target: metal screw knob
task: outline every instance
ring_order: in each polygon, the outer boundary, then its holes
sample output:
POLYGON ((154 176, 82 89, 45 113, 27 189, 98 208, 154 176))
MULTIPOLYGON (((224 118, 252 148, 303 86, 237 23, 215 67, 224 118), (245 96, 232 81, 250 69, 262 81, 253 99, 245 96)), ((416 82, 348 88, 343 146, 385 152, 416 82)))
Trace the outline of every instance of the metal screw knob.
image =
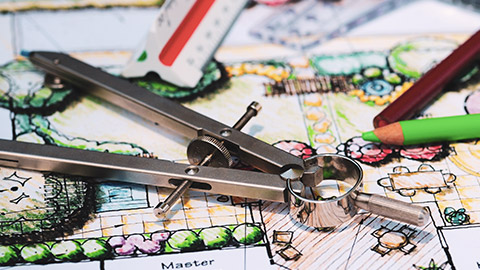
MULTIPOLYGON (((223 142, 209 136, 202 136, 191 141, 191 142, 187 148, 187 154, 190 164, 202 166, 225 167, 230 167, 233 163, 230 153, 223 144, 223 142)), ((157 217, 161 217, 162 214, 166 214, 175 203, 190 187, 193 182, 189 180, 184 180, 165 200, 157 205, 154 209, 154 213, 157 217)), ((232 129, 240 130, 245 126, 250 119, 257 115, 261 108, 261 106, 258 102, 254 101, 247 107, 247 110, 243 116, 236 122, 232 129)))

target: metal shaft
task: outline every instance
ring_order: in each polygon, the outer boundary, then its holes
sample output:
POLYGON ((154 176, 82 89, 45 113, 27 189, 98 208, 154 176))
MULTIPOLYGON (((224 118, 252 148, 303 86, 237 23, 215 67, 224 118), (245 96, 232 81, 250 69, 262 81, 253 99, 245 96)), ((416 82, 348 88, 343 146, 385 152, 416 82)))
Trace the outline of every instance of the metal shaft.
POLYGON ((162 127, 168 128, 192 139, 201 136, 208 136, 224 141, 229 150, 241 160, 264 172, 275 174, 281 174, 286 166, 293 165, 304 168, 302 159, 244 133, 238 131, 226 125, 200 114, 177 103, 152 93, 123 79, 114 76, 65 54, 49 52, 32 52, 29 56, 30 61, 39 67, 69 83, 77 89, 89 93, 152 121, 162 127), (230 130, 228 136, 223 135, 224 130, 230 130))
POLYGON ((193 183, 193 182, 189 180, 185 180, 180 183, 180 184, 167 198, 166 200, 159 204, 154 208, 154 212, 155 216, 159 217, 163 214, 166 214, 181 196, 183 196, 193 183))
MULTIPOLYGON (((189 189, 193 182, 189 180, 183 180, 179 186, 162 202, 157 205, 154 209, 154 215, 160 218, 162 214, 166 214, 171 208, 186 192, 189 189)), ((245 113, 237 122, 233 127, 236 130, 241 130, 246 124, 249 120, 258 114, 261 109, 261 106, 258 102, 254 101, 247 107, 247 111, 245 113)), ((212 153, 203 158, 199 165, 202 166, 207 166, 214 154, 212 153)))
POLYGON ((281 202, 285 202, 285 182, 280 175, 218 167, 196 166, 188 164, 176 163, 166 160, 140 157, 102 152, 82 150, 71 148, 14 141, 0 139, 0 166, 45 172, 51 172, 88 177, 86 181, 101 182, 107 180, 162 187, 175 188, 184 179, 191 180, 193 184, 190 189, 202 192, 252 198, 281 202))
POLYGON ((393 199, 383 196, 375 194, 359 193, 358 194, 355 199, 355 205, 374 214, 415 225, 416 226, 425 226, 429 220, 429 211, 426 207, 393 199))
POLYGON ((234 124, 232 128, 239 131, 246 125, 249 120, 258 114, 262 107, 261 106, 258 102, 254 101, 248 106, 247 110, 243 116, 234 124))

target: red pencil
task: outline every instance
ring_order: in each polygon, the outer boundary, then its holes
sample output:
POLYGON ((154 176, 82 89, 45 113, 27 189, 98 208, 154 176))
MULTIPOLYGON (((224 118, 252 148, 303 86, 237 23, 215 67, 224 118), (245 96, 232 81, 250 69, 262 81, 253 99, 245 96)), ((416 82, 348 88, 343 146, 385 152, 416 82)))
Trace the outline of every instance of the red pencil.
POLYGON ((474 66, 472 66, 480 57, 480 31, 478 31, 463 44, 453 51, 450 55, 420 78, 412 87, 399 97, 374 118, 373 123, 374 127, 376 128, 402 120, 407 120, 419 113, 423 108, 439 95, 447 84, 457 77, 468 71, 474 66))

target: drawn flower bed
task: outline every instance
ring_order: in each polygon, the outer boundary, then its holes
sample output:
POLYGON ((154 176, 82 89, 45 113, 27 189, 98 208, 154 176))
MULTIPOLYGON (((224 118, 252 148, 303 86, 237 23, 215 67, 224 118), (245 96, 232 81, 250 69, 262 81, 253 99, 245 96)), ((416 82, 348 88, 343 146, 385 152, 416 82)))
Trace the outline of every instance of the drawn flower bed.
POLYGON ((293 140, 283 140, 275 143, 272 145, 278 148, 283 150, 303 159, 305 159, 310 157, 316 155, 316 151, 312 147, 305 143, 293 140))
POLYGON ((382 164, 387 164, 393 160, 397 160, 403 158, 420 161, 435 161, 443 159, 450 153, 450 149, 447 144, 418 145, 402 146, 387 145, 380 143, 374 143, 365 141, 360 137, 352 137, 344 143, 337 145, 337 153, 350 157, 360 162, 374 166, 378 166, 382 164))
POLYGON ((72 101, 77 98, 78 94, 69 87, 58 89, 53 89, 44 85, 44 73, 36 68, 28 61, 19 60, 8 63, 0 67, 0 107, 4 107, 17 114, 30 114, 49 115, 57 111, 61 111, 72 101))
POLYGON ((236 77, 248 74, 252 74, 266 77, 278 82, 291 76, 293 71, 291 67, 287 63, 280 61, 276 61, 272 60, 270 61, 248 62, 227 66, 226 70, 230 77, 236 77))
POLYGON ((430 38, 416 38, 395 46, 388 52, 357 52, 345 54, 331 55, 317 55, 310 58, 311 66, 319 76, 337 76, 341 75, 346 76, 350 79, 355 89, 349 92, 350 95, 355 96, 362 102, 369 104, 381 106, 390 103, 403 93, 418 79, 426 72, 449 54, 453 50, 458 46, 454 41, 442 39, 430 38))
POLYGON ((153 233, 137 234, 125 236, 117 236, 94 239, 84 239, 66 240, 54 242, 34 243, 23 245, 0 245, 0 266, 28 263, 41 264, 56 262, 75 262, 85 260, 103 260, 123 256, 132 256, 153 255, 214 249, 244 245, 255 245, 264 244, 265 233, 258 224, 245 223, 237 225, 211 227, 193 230, 161 231, 153 233))
POLYGON ((179 87, 165 81, 160 78, 155 74, 148 74, 143 77, 130 79, 131 82, 150 91, 155 94, 165 97, 175 99, 188 99, 196 97, 196 94, 213 91, 221 87, 224 83, 228 81, 228 77, 224 67, 221 63, 214 61, 207 64, 204 75, 194 88, 179 87))
POLYGON ((352 75, 352 82, 357 89, 351 91, 350 94, 358 97, 361 102, 372 102, 380 106, 391 102, 410 88, 413 83, 411 81, 407 81, 402 74, 398 74, 387 68, 383 69, 378 67, 371 67, 363 69, 361 72, 352 75))

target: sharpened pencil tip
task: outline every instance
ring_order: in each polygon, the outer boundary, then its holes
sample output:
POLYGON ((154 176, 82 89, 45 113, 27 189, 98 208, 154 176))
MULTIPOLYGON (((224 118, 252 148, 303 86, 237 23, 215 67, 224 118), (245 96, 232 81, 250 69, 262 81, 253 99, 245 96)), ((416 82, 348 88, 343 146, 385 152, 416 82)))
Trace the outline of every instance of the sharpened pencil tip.
POLYGON ((381 141, 373 131, 368 131, 370 132, 366 132, 362 133, 362 139, 368 141, 377 142, 381 142, 381 141))

